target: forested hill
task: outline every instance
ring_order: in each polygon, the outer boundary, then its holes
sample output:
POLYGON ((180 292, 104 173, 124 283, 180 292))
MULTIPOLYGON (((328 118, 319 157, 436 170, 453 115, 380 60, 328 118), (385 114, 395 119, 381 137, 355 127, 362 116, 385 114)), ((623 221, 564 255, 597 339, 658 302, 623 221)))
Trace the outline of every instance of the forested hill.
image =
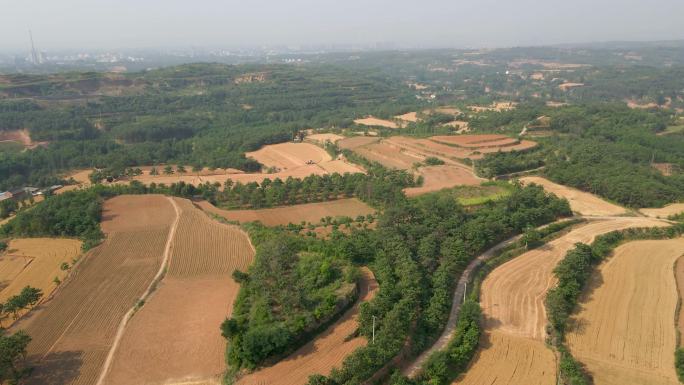
POLYGON ((251 171, 259 167, 255 162, 244 157, 244 152, 254 150, 264 144, 290 140, 297 130, 314 127, 348 126, 355 117, 373 113, 387 115, 418 103, 402 82, 385 74, 371 71, 360 72, 329 65, 262 65, 231 66, 215 64, 193 64, 125 75, 87 73, 48 75, 5 75, 0 82, 0 131, 28 129, 32 140, 49 142, 47 146, 23 152, 0 152, 0 190, 31 184, 40 186, 56 182, 57 172, 81 167, 122 167, 169 162, 214 167, 230 167, 251 171))

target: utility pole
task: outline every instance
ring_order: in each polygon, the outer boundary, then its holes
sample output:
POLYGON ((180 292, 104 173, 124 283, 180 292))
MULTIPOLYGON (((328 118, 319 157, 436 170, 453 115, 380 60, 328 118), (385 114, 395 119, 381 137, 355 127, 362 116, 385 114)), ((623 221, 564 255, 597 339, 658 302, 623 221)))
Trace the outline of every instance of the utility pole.
POLYGON ((467 280, 464 284, 464 291, 463 298, 463 302, 464 304, 466 300, 467 286, 467 280))
POLYGON ((373 314, 372 319, 372 344, 374 344, 375 338, 375 322, 376 318, 373 314))

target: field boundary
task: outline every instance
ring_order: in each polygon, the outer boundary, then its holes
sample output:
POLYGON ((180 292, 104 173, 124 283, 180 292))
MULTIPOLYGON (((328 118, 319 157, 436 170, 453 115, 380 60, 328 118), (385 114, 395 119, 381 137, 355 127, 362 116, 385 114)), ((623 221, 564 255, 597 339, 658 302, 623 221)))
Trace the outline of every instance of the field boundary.
POLYGON ((117 330, 116 334, 100 372, 96 385, 102 385, 106 376, 110 369, 114 356, 122 337, 128 322, 132 317, 138 308, 138 303, 147 299, 152 293, 162 278, 167 267, 171 252, 171 247, 180 218, 180 210, 173 198, 167 197, 174 209, 176 215, 173 223, 169 231, 163 255, 163 260, 157 273, 149 285, 147 289, 134 305, 124 316, 121 321, 117 330))

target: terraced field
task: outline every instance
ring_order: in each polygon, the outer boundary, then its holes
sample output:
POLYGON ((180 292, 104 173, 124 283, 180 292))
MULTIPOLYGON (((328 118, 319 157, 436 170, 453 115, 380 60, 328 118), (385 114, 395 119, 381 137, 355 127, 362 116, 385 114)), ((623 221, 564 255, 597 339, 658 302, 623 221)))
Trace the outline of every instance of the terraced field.
POLYGON ((329 375, 333 367, 339 366, 348 355, 358 348, 366 345, 367 341, 364 337, 347 338, 357 330, 357 319, 360 303, 371 300, 377 289, 377 283, 371 271, 364 268, 358 302, 335 323, 312 341, 302 347, 285 359, 270 367, 264 368, 239 379, 236 385, 306 385, 309 375, 318 374, 329 375))
POLYGON ((554 353, 543 344, 546 336, 545 328, 547 321, 544 305, 544 300, 547 290, 555 284, 555 278, 552 273, 555 266, 577 242, 591 243, 596 236, 612 231, 632 227, 667 226, 667 222, 641 217, 622 217, 610 219, 593 221, 583 226, 579 227, 539 248, 527 252, 495 269, 484 281, 481 290, 481 304, 485 320, 484 342, 480 352, 466 374, 454 382, 460 384, 509 384, 513 385, 540 384, 556 384, 556 363, 554 353))
POLYGON ((231 313, 233 303, 240 287, 232 280, 231 275, 235 269, 245 270, 252 262, 254 251, 246 234, 235 226, 222 224, 212 220, 188 200, 174 199, 180 210, 180 219, 172 242, 167 274, 147 302, 134 316, 128 324, 120 344, 115 352, 110 370, 104 380, 104 384, 119 384, 123 385, 184 383, 190 381, 217 381, 225 367, 225 340, 220 334, 219 326, 231 313))
POLYGON ((643 385, 652 384, 678 384, 674 366, 674 351, 676 347, 676 331, 673 324, 678 298, 677 287, 672 269, 676 260, 684 254, 684 238, 668 240, 652 240, 631 242, 618 247, 608 261, 601 265, 590 281, 591 291, 583 298, 580 312, 574 317, 573 326, 567 335, 568 345, 576 359, 583 363, 596 384, 616 385, 627 384, 643 385))
POLYGON ((144 196, 120 196, 105 202, 103 228, 107 235, 105 242, 87 254, 76 270, 62 286, 53 299, 44 304, 15 326, 16 329, 25 329, 34 338, 28 347, 28 359, 36 368, 28 383, 37 385, 54 384, 95 384, 122 318, 147 288, 160 266, 171 224, 175 216, 172 204, 164 196, 148 195, 144 196))

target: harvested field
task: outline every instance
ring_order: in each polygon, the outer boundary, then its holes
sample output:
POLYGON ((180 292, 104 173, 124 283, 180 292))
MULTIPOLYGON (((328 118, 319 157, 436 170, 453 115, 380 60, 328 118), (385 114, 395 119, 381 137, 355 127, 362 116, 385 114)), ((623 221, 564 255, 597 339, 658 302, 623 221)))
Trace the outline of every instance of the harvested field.
POLYGON ((376 127, 382 127, 395 129, 400 127, 395 122, 387 120, 375 118, 371 116, 366 118, 360 119, 354 119, 354 123, 361 125, 371 126, 376 127))
POLYGON ((568 103, 562 102, 551 101, 547 101, 546 104, 549 107, 556 108, 563 107, 569 105, 568 103))
POLYGON ((279 143, 281 144, 267 145, 256 151, 247 153, 245 155, 254 159, 266 167, 272 167, 278 170, 288 170, 314 163, 318 164, 332 160, 329 154, 322 148, 309 143, 279 143))
POLYGON ((453 148, 451 151, 455 157, 460 158, 480 159, 487 153, 518 151, 525 151, 533 148, 537 146, 536 142, 525 140, 520 140, 502 135, 494 134, 463 134, 465 135, 434 136, 428 139, 443 146, 449 146, 453 148))
POLYGON ((377 283, 370 270, 364 267, 360 286, 359 301, 337 321, 315 339, 302 347, 285 359, 270 367, 261 369, 238 380, 237 385, 306 385, 309 375, 318 374, 329 375, 333 367, 339 367, 344 359, 356 349, 366 345, 368 341, 363 337, 348 338, 357 330, 357 319, 360 303, 368 301, 372 299, 377 289, 377 283))
POLYGON ((474 175, 472 171, 464 166, 439 165, 435 166, 420 167, 417 172, 424 177, 423 185, 419 187, 413 187, 404 189, 406 196, 414 196, 423 194, 429 192, 438 191, 446 188, 450 188, 459 185, 465 185, 476 186, 486 180, 474 175))
POLYGON ((230 277, 235 269, 245 270, 252 262, 254 251, 246 234, 235 226, 222 224, 212 220, 188 200, 174 199, 180 210, 180 220, 172 243, 167 275, 147 302, 135 315, 128 324, 120 344, 114 355, 111 368, 103 384, 139 385, 205 381, 218 381, 221 374, 225 369, 225 340, 220 334, 219 326, 224 319, 229 316, 240 286, 230 277))
POLYGON ((10 296, 17 295, 26 285, 43 290, 44 298, 48 298, 57 287, 53 280, 57 278, 63 281, 68 272, 61 270, 60 265, 65 262, 71 265, 73 259, 77 258, 81 252, 81 242, 77 240, 50 238, 32 238, 28 239, 14 239, 10 241, 8 251, 0 257, 0 302, 5 302, 10 296))
POLYGON ((353 137, 345 138, 338 143, 338 146, 342 149, 349 149, 351 150, 363 146, 374 143, 379 141, 380 139, 375 137, 361 136, 355 136, 353 137))
POLYGON ((583 215, 589 215, 600 216, 625 214, 626 210, 621 207, 603 200, 592 194, 572 188, 554 183, 544 178, 532 176, 520 178, 521 184, 529 184, 533 183, 542 186, 545 190, 569 201, 572 210, 583 215))
POLYGON ((409 112, 404 114, 395 116, 394 118, 402 121, 409 122, 416 122, 418 121, 417 112, 409 112))
POLYGON ((327 142, 335 143, 345 138, 343 136, 331 133, 322 133, 320 134, 313 134, 305 136, 305 140, 310 141, 317 142, 315 143, 323 144, 327 142))
POLYGON ((666 176, 670 176, 674 174, 678 168, 676 164, 670 163, 652 163, 652 167, 657 170, 663 175, 666 176))
POLYGON ((667 205, 662 208, 643 208, 639 210, 642 214, 650 217, 661 218, 668 218, 669 216, 684 213, 684 203, 672 203, 674 204, 667 205))
POLYGON ((465 384, 555 384, 555 355, 543 344, 546 334, 545 329, 547 322, 544 305, 545 292, 556 283, 552 272, 556 265, 577 242, 591 243, 596 236, 612 231, 632 227, 667 226, 667 222, 641 217, 625 217, 594 221, 577 228, 537 249, 531 250, 500 266, 490 273, 482 284, 481 295, 481 305, 483 309, 485 332, 482 350, 466 374, 455 382, 465 384), (503 358, 511 356, 515 359, 503 358))
POLYGON ((674 353, 676 346, 676 332, 673 323, 678 300, 677 285, 672 270, 675 261, 684 254, 684 238, 668 240, 648 240, 631 242, 618 247, 608 261, 602 264, 589 282, 591 290, 581 301, 581 311, 573 318, 573 327, 568 331, 566 339, 574 357, 583 363, 597 384, 615 385, 630 384, 646 385, 651 384, 678 384, 674 363, 674 353))
POLYGON ((254 210, 224 210, 217 208, 206 201, 198 202, 198 206, 204 210, 223 217, 229 220, 243 222, 259 221, 268 226, 286 225, 290 223, 300 224, 302 221, 314 224, 320 223, 321 219, 327 216, 334 217, 347 216, 353 218, 362 215, 372 214, 376 211, 356 198, 350 199, 343 199, 326 202, 311 203, 273 208, 254 210))
POLYGON ((173 205, 166 197, 155 195, 119 196, 104 202, 103 229, 108 236, 104 243, 89 252, 51 300, 40 306, 16 325, 16 329, 25 329, 34 338, 28 347, 28 357, 35 370, 28 384, 92 384, 96 383, 123 316, 134 306, 139 297, 143 294, 160 267, 171 226, 175 216, 173 205))
POLYGON ((488 106, 468 106, 469 109, 475 112, 496 111, 498 112, 503 111, 515 109, 517 103, 509 102, 496 102, 488 106))

